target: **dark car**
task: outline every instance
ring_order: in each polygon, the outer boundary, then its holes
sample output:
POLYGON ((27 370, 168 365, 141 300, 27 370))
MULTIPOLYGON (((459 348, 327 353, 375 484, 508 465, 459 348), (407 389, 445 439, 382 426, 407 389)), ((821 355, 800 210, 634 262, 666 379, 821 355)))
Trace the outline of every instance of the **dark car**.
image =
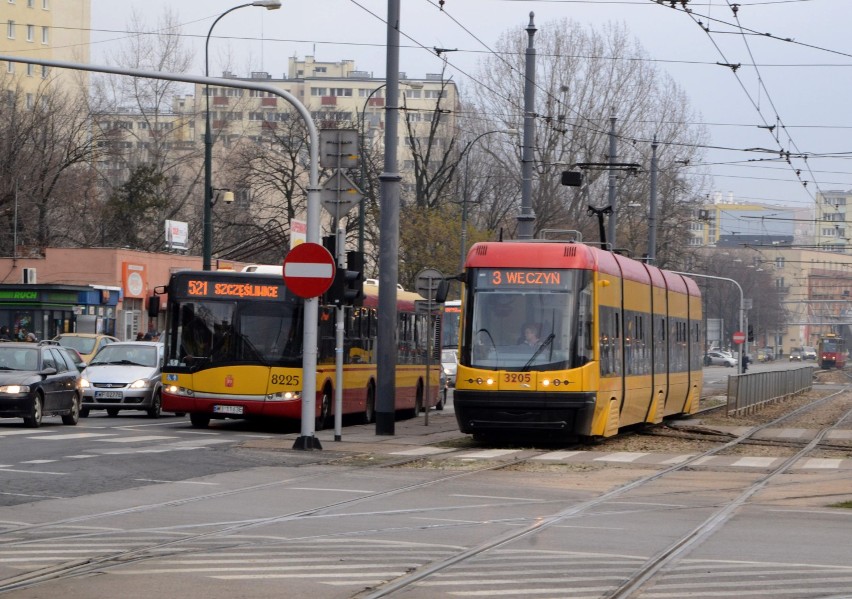
POLYGON ((82 416, 88 416, 90 410, 105 409, 109 416, 116 416, 120 410, 144 410, 152 419, 161 415, 161 369, 163 361, 164 347, 161 342, 132 342, 112 343, 102 348, 90 362, 82 374, 83 403, 82 416))
POLYGON ((77 425, 81 407, 80 374, 70 355, 62 348, 48 342, 37 344, 18 342, 0 343, 0 417, 13 417, 22 418, 27 426, 35 428, 40 426, 44 416, 60 415, 65 425, 77 425))

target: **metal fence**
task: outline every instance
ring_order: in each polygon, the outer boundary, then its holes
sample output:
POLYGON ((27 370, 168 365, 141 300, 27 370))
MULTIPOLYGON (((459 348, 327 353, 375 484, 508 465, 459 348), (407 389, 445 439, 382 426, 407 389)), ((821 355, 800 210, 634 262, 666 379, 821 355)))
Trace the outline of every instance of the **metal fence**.
POLYGON ((812 388, 814 374, 817 369, 813 366, 801 366, 801 367, 775 371, 757 372, 750 374, 733 375, 728 377, 727 410, 728 415, 746 414, 757 410, 769 403, 780 400, 808 391, 812 388))

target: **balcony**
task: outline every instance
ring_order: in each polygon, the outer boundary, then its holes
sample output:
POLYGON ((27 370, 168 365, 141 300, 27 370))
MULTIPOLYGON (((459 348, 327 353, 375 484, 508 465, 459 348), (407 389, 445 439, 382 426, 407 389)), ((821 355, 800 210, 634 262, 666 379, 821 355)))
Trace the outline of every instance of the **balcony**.
POLYGON ((336 96, 322 96, 321 101, 321 105, 324 106, 336 106, 337 104, 337 100, 336 96))
POLYGON ((211 99, 213 99, 213 106, 218 107, 223 106, 227 106, 229 103, 229 98, 224 96, 215 96, 211 99))
POLYGON ((278 98, 274 97, 269 98, 261 98, 261 107, 277 107, 278 103, 278 98))

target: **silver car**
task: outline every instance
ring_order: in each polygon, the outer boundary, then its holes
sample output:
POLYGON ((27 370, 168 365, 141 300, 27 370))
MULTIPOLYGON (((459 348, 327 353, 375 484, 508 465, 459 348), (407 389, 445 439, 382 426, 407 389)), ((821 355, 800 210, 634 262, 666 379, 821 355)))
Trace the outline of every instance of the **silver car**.
POLYGON ((116 416, 120 410, 145 410, 150 418, 158 418, 161 412, 161 369, 164 357, 164 345, 159 342, 119 342, 104 346, 95 356, 81 374, 81 385, 83 393, 81 416, 86 417, 92 409, 105 409, 109 416, 116 416))
POLYGON ((441 352, 441 367, 448 386, 453 387, 455 386, 457 367, 457 351, 454 349, 443 349, 441 352))

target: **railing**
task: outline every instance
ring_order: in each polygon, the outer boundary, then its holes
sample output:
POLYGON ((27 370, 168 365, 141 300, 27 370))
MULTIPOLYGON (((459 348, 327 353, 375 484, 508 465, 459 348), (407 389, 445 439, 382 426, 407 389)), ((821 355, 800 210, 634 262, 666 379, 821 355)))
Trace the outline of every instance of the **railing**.
POLYGON ((760 372, 749 374, 733 375, 728 377, 727 410, 727 415, 737 415, 753 412, 769 403, 781 400, 808 391, 812 388, 814 373, 817 367, 809 366, 803 366, 797 368, 760 372))

